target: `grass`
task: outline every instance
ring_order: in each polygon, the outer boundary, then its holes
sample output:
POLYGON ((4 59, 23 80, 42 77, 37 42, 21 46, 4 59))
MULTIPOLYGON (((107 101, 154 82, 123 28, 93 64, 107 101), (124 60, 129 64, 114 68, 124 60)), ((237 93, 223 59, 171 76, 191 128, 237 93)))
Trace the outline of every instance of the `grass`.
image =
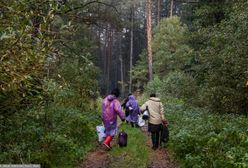
MULTIPOLYGON (((128 168, 132 167, 139 168, 146 168, 148 164, 149 160, 148 158, 149 156, 149 150, 150 150, 146 145, 146 138, 139 128, 133 128, 129 125, 125 124, 122 124, 119 130, 124 130, 128 135, 128 142, 127 147, 123 147, 121 148, 117 145, 114 146, 110 153, 111 157, 111 163, 110 168, 128 168)), ((117 142, 117 137, 116 140, 117 142)))

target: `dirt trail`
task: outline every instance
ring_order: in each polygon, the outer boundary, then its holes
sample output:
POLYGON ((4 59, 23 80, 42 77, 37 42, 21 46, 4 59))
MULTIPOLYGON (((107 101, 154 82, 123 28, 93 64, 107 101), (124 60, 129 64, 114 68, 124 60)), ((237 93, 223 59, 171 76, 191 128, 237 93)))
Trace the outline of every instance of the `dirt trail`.
MULTIPOLYGON (((146 135, 147 139, 146 144, 150 149, 150 153, 149 158, 150 162, 147 168, 177 168, 178 166, 174 163, 172 161, 169 156, 168 151, 167 152, 166 148, 160 148, 156 150, 155 151, 151 149, 152 144, 151 143, 151 138, 148 133, 147 131, 147 127, 142 127, 142 132, 146 135)), ((109 167, 111 164, 111 154, 107 151, 106 151, 100 144, 93 152, 89 153, 86 159, 80 164, 75 168, 111 168, 109 167)))
POLYGON ((151 149, 150 151, 150 155, 149 157, 150 163, 147 168, 175 168, 180 167, 175 163, 173 163, 173 162, 170 158, 168 151, 167 152, 166 148, 159 147, 157 150, 152 150, 152 144, 150 135, 147 130, 147 126, 145 126, 141 129, 144 134, 145 134, 147 138, 146 145, 151 149))
POLYGON ((75 168, 108 168, 110 164, 110 154, 103 148, 99 145, 98 146, 95 150, 95 151, 90 152, 85 160, 80 164, 75 168))

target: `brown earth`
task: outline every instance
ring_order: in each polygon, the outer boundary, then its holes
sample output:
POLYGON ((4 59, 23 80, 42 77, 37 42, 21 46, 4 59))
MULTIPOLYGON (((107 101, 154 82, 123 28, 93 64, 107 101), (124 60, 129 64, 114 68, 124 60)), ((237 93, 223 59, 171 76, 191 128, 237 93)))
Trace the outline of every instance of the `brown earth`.
POLYGON ((110 155, 107 151, 107 150, 102 147, 99 144, 98 146, 95 150, 95 151, 90 152, 85 160, 75 168, 108 168, 110 164, 110 155))
MULTIPOLYGON (((151 148, 152 144, 151 142, 151 138, 148 132, 147 131, 147 126, 141 128, 142 132, 146 135, 147 139, 146 144, 150 149, 150 154, 149 158, 150 162, 147 168, 178 168, 179 166, 172 161, 168 152, 166 148, 164 148, 160 147, 160 148, 156 150, 152 150, 151 148)), ((97 145, 99 146, 95 149, 95 151, 90 152, 85 160, 80 164, 75 168, 109 168, 109 167, 111 164, 111 156, 109 152, 103 147, 101 145, 97 145)))
POLYGON ((179 167, 171 158, 166 148, 162 147, 160 147, 156 150, 152 150, 152 144, 150 132, 149 134, 147 130, 147 125, 141 128, 142 132, 146 135, 147 139, 146 144, 151 150, 150 149, 150 153, 149 157, 150 163, 147 168, 175 168, 179 167))

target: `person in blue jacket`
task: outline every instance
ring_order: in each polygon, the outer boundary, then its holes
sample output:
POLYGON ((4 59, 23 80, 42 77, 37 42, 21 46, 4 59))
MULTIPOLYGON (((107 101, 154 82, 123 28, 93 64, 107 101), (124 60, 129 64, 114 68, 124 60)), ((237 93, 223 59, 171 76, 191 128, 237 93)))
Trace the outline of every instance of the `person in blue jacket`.
POLYGON ((134 95, 130 95, 129 97, 128 95, 128 102, 126 103, 126 107, 129 111, 129 116, 127 118, 128 121, 130 121, 132 127, 134 127, 135 124, 136 127, 140 127, 138 125, 138 115, 140 114, 140 110, 137 100, 136 100, 134 95))

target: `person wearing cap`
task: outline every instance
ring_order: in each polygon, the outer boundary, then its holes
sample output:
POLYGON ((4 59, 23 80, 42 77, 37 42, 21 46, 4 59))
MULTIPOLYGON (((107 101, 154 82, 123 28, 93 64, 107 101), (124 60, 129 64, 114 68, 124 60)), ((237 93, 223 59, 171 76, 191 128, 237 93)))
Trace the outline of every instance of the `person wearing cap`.
POLYGON ((101 117, 105 128, 106 137, 103 143, 103 145, 107 147, 108 149, 112 149, 111 148, 110 144, 113 138, 117 133, 118 129, 117 124, 117 116, 119 116, 122 121, 125 121, 125 114, 126 113, 122 112, 121 105, 118 99, 120 92, 118 88, 117 88, 113 90, 112 89, 111 94, 104 98, 102 106, 102 113, 101 117))

